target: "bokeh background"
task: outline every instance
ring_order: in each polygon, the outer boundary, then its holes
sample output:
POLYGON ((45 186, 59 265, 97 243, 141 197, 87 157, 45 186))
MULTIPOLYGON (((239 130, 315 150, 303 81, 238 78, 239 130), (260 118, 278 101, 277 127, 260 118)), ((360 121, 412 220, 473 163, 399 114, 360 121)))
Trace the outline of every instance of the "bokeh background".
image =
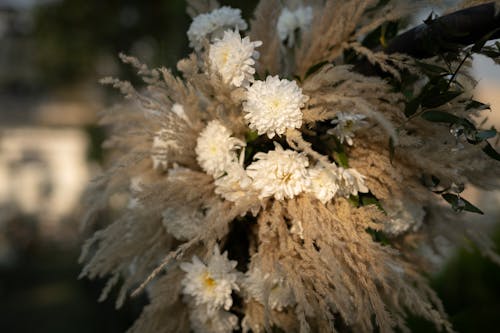
MULTIPOLYGON (((0 0, 0 332, 124 332, 135 319, 147 300, 143 298, 131 299, 124 308, 115 311, 113 297, 102 303, 96 302, 104 281, 78 280, 80 267, 77 261, 81 243, 93 230, 82 231, 79 225, 82 195, 87 183, 100 172, 108 154, 100 148, 107 130, 97 125, 99 112, 118 99, 118 93, 98 84, 99 78, 112 75, 138 83, 131 70, 119 63, 117 53, 122 52, 135 56, 151 66, 175 67, 176 61, 189 53, 186 31, 190 23, 183 0, 0 0)), ((466 249, 450 248, 446 258, 436 258, 444 267, 429 278, 442 299, 457 330, 463 332, 493 332, 500 327, 500 268, 478 254, 472 246, 466 249)), ((500 71, 489 59, 477 57, 474 62, 473 74, 480 80, 476 89, 477 99, 493 105, 487 123, 500 127, 500 71)), ((498 249, 500 245, 499 213, 500 195, 496 192, 482 192, 469 188, 466 197, 486 212, 486 217, 471 216, 471 223, 494 236, 498 249)), ((244 17, 249 18, 256 1, 236 1, 219 1, 243 9, 244 17)), ((417 318, 410 318, 414 332, 432 332, 433 328, 417 318)), ((105 223, 107 214, 103 214, 101 223, 105 223)))

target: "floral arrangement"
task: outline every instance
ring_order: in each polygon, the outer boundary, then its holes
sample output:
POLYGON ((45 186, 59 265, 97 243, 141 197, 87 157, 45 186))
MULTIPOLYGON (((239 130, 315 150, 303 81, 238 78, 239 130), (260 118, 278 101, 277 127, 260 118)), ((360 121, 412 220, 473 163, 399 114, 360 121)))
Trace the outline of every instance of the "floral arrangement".
MULTIPOLYGON (((472 99, 473 80, 466 71, 472 53, 484 53, 496 58, 499 50, 480 41, 471 47, 450 48, 424 60, 402 52, 390 52, 386 39, 396 36, 395 25, 424 4, 410 1, 288 1, 262 0, 255 10, 250 31, 239 10, 221 6, 215 0, 188 1, 188 11, 193 20, 187 34, 193 52, 177 64, 178 76, 166 68, 152 69, 123 54, 120 59, 136 68, 146 87, 139 92, 130 83, 107 77, 103 82, 119 88, 130 102, 107 111, 102 120, 114 130, 106 146, 113 148, 111 165, 89 190, 88 223, 103 209, 125 197, 119 218, 87 240, 82 253, 83 277, 110 277, 101 299, 120 283, 117 307, 130 295, 146 292, 150 300, 130 332, 252 332, 358 332, 407 330, 405 318, 409 312, 433 322, 438 329, 452 330, 439 300, 422 275, 428 267, 427 256, 419 249, 432 247, 438 236, 457 244, 465 235, 496 261, 487 239, 466 224, 467 214, 482 212, 461 196, 465 183, 484 188, 498 188, 498 154, 489 141, 498 133, 493 129, 481 129, 474 119, 489 107, 472 99)), ((425 24, 435 27, 439 20, 431 16, 425 24)))

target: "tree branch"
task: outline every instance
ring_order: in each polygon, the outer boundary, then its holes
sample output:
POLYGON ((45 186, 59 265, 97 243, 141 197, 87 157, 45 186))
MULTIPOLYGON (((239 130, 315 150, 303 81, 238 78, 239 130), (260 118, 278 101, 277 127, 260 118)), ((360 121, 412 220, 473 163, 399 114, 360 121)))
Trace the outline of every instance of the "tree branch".
MULTIPOLYGON (((433 56, 446 51, 450 45, 457 45, 466 46, 474 43, 478 41, 489 33, 500 27, 500 15, 496 15, 495 4, 496 3, 492 2, 468 8, 437 18, 429 22, 420 25, 394 38, 384 50, 387 53, 404 53, 417 58, 425 58, 433 56), (433 41, 434 45, 429 48, 429 41, 433 41)), ((491 35, 489 39, 493 39, 500 38, 500 31, 491 35)))

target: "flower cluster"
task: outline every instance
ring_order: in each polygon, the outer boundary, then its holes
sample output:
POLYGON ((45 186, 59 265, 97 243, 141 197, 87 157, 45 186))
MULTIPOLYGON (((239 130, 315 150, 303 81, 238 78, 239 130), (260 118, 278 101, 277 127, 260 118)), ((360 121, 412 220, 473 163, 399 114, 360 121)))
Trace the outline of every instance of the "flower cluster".
MULTIPOLYGON (((281 13, 270 10, 269 1, 258 4, 250 32, 238 9, 224 7, 215 9, 217 1, 188 1, 193 21, 187 33, 193 53, 178 63, 179 76, 166 69, 149 69, 131 57, 122 58, 137 68, 148 88, 134 90, 130 83, 114 79, 105 80, 137 100, 142 113, 114 113, 116 135, 110 144, 120 149, 114 167, 94 184, 95 202, 89 217, 115 196, 123 199, 125 214, 108 228, 99 232, 86 246, 88 262, 83 275, 124 277, 123 295, 142 278, 138 292, 146 289, 152 300, 132 332, 163 331, 167 332, 228 333, 238 330, 259 333, 276 328, 288 332, 337 331, 337 323, 347 323, 352 331, 369 332, 377 329, 382 332, 407 331, 404 315, 408 309, 448 330, 446 317, 421 277, 404 243, 414 231, 427 232, 447 219, 440 204, 433 199, 436 192, 457 209, 479 210, 458 195, 462 190, 452 182, 466 182, 477 166, 483 172, 475 182, 487 186, 495 168, 481 157, 497 154, 486 140, 494 136, 495 130, 476 130, 471 116, 482 106, 465 95, 429 109, 422 96, 415 94, 416 111, 404 109, 405 72, 411 74, 410 85, 420 73, 406 56, 373 52, 358 41, 389 19, 397 18, 400 1, 375 5, 369 1, 314 1, 288 2, 281 13), (365 76, 352 66, 360 57, 343 57, 351 52, 402 80, 391 80, 365 76), (460 151, 449 151, 450 132, 458 126, 473 134, 460 151), (478 150, 469 141, 482 142, 482 148, 478 150), (380 239, 388 239, 386 246, 380 246, 380 239), (466 165, 470 157, 479 163, 466 165)), ((424 81, 454 89, 457 73, 424 81)), ((430 63, 430 68, 444 69, 451 67, 430 63)))
POLYGON ((215 192, 227 200, 235 202, 247 195, 257 193, 260 199, 273 197, 277 200, 291 199, 304 192, 312 193, 323 203, 330 201, 337 193, 341 196, 347 197, 369 191, 364 182, 364 177, 354 169, 345 169, 333 163, 326 168, 318 164, 314 168, 309 168, 309 159, 305 154, 289 149, 285 149, 275 141, 275 149, 266 153, 260 152, 254 155, 255 160, 245 169, 243 165, 243 151, 238 162, 234 149, 246 145, 243 141, 230 136, 229 130, 216 121, 211 121, 199 136, 196 150, 198 161, 204 170, 215 177, 215 192))
POLYGON ((207 264, 204 264, 198 257, 194 256, 191 263, 185 262, 180 265, 181 269, 187 273, 182 282, 184 294, 191 297, 194 304, 191 316, 191 321, 194 329, 198 332, 230 332, 238 326, 236 316, 228 312, 233 303, 231 292, 239 290, 238 282, 239 274, 235 269, 237 262, 228 260, 227 256, 227 252, 221 255, 218 247, 216 246, 207 264))

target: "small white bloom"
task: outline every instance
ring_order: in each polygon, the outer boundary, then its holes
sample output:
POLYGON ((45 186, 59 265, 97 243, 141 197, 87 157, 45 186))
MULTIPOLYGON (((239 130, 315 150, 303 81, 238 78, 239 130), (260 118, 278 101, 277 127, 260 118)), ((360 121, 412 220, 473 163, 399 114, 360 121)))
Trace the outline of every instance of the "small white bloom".
POLYGON ((245 146, 245 142, 231 136, 231 132, 218 121, 214 120, 209 122, 204 130, 200 134, 197 140, 197 145, 195 149, 198 162, 205 172, 215 177, 221 176, 229 165, 233 162, 237 160, 235 150, 244 146, 245 146))
POLYGON ((241 10, 224 6, 214 10, 212 12, 199 15, 194 18, 187 32, 188 38, 191 46, 197 51, 201 50, 203 46, 203 39, 208 38, 210 42, 217 38, 221 38, 224 31, 230 29, 243 30, 247 30, 247 24, 241 17, 241 10))
POLYGON ((267 153, 260 152, 255 155, 255 161, 247 167, 247 173, 253 180, 253 186, 260 191, 259 197, 262 198, 273 196, 276 200, 290 199, 304 191, 310 184, 307 168, 309 163, 307 158, 304 154, 289 150, 284 150, 280 145, 276 144, 276 149, 267 153))
POLYGON ((184 294, 193 296, 196 305, 201 305, 203 304, 207 306, 207 312, 212 314, 222 308, 226 310, 230 309, 232 305, 232 299, 231 294, 233 290, 240 291, 237 282, 239 274, 235 269, 237 262, 228 260, 227 256, 227 252, 221 255, 218 246, 216 246, 206 266, 197 256, 193 257, 192 263, 181 263, 179 267, 187 273, 182 282, 184 294))
POLYGON ((177 206, 175 207, 169 207, 162 212, 162 221, 163 225, 169 234, 179 240, 189 240, 200 234, 204 229, 204 216, 203 212, 197 209, 193 209, 188 206, 177 206))
POLYGON ((329 201, 334 197, 337 192, 339 188, 339 182, 337 172, 337 167, 335 164, 331 164, 331 168, 327 169, 318 164, 313 168, 309 169, 309 173, 311 181, 311 184, 308 191, 313 193, 319 201, 320 200, 323 204, 329 201))
POLYGON ((298 86, 295 81, 290 81, 285 79, 280 80, 278 76, 268 76, 265 81, 255 81, 252 86, 247 88, 247 93, 246 100, 243 104, 243 111, 246 113, 244 117, 249 123, 250 128, 258 131, 258 135, 265 134, 271 139, 276 134, 280 135, 284 133, 287 128, 299 128, 302 124, 302 113, 301 109, 310 97, 302 94, 302 90, 298 86))
POLYGON ((211 64, 215 70, 219 73, 226 84, 231 84, 236 87, 247 86, 249 82, 253 82, 254 78, 255 68, 254 70, 255 59, 258 59, 259 55, 255 48, 263 44, 261 41, 257 41, 251 42, 248 36, 242 39, 238 31, 225 31, 222 39, 216 41, 210 46, 209 57, 211 64))
POLYGON ((246 273, 245 278, 243 282, 243 286, 250 296, 259 302, 264 305, 269 304, 270 307, 275 310, 280 311, 285 307, 295 304, 295 300, 291 289, 285 278, 276 272, 264 274, 259 268, 254 268, 246 273))
POLYGON ((171 109, 172 112, 178 117, 182 119, 187 123, 189 124, 190 122, 189 118, 188 118, 183 106, 183 105, 176 103, 174 103, 171 109))
POLYGON ((349 146, 353 144, 354 131, 355 131, 365 126, 367 122, 363 120, 367 117, 363 116, 365 115, 349 113, 342 112, 338 112, 335 119, 331 121, 332 124, 336 124, 336 127, 327 131, 328 134, 336 135, 342 144, 345 141, 349 146))
POLYGON ((200 306, 195 306, 190 312, 190 317, 191 327, 195 333, 231 333, 239 328, 237 316, 227 311, 222 310, 218 310, 214 312, 209 311, 206 305, 202 305, 200 306))
POLYGON ((339 194, 347 198, 351 195, 358 195, 358 192, 365 193, 369 192, 369 190, 366 186, 364 182, 365 177, 356 170, 352 168, 346 169, 339 167, 338 170, 339 190, 339 194))
POLYGON ((293 47, 295 43, 295 36, 296 32, 305 31, 303 30, 309 29, 313 18, 313 14, 312 7, 309 6, 305 7, 300 7, 296 10, 292 12, 288 8, 284 8, 279 17, 277 23, 277 27, 278 35, 281 41, 284 42, 286 41, 288 47, 293 47))
POLYGON ((381 203, 387 213, 388 218, 384 223, 384 232, 394 236, 397 236, 409 230, 414 231, 418 230, 422 225, 425 213, 421 205, 417 204, 410 200, 401 200, 394 198, 381 203))
POLYGON ((226 175, 215 180, 215 193, 221 195, 225 199, 229 201, 236 202, 240 199, 248 195, 251 190, 252 180, 247 174, 243 167, 240 163, 234 162, 229 165, 226 169, 226 175))

